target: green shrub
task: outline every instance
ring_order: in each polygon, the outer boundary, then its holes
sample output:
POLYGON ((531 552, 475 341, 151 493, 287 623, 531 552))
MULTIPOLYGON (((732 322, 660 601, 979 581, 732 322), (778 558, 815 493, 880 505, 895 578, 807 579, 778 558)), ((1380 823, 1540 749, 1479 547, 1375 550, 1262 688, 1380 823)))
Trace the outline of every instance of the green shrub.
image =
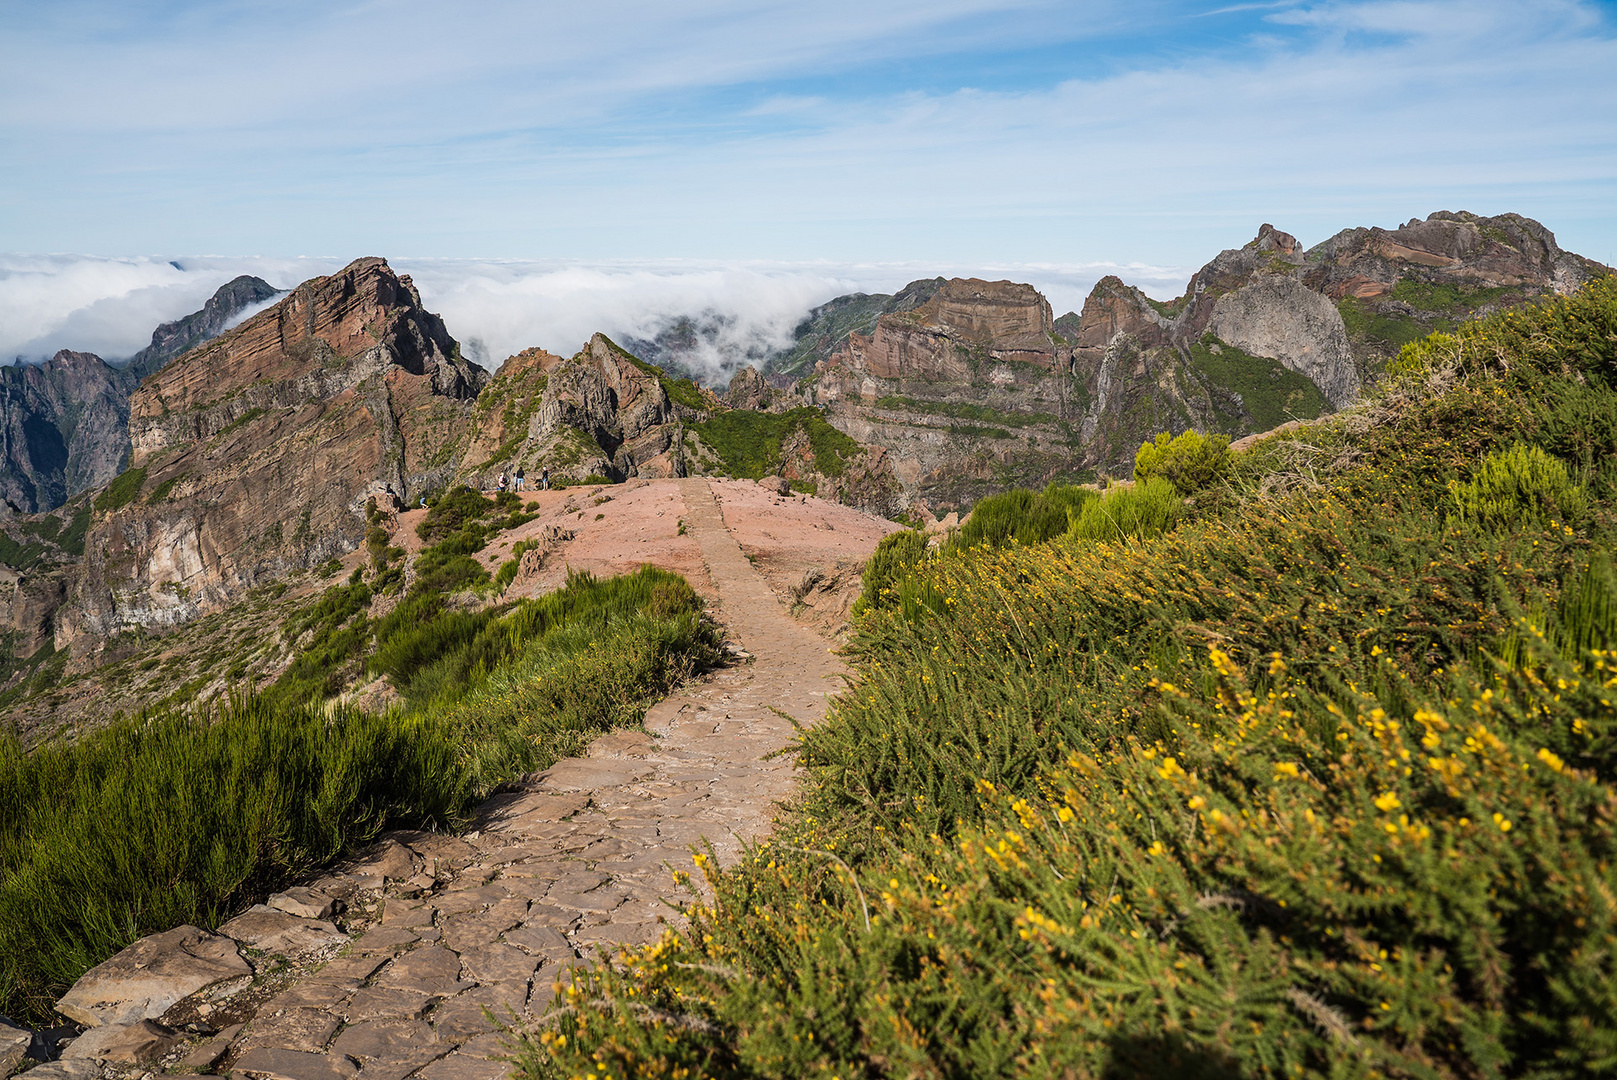
POLYGON ((95 509, 102 512, 112 512, 134 501, 139 495, 146 476, 146 469, 143 467, 126 470, 113 480, 94 501, 95 509))
POLYGON ((996 548, 1013 541, 1025 545, 1040 543, 1061 535, 1068 530, 1069 516, 1100 496, 1093 490, 1079 486, 1052 483, 1042 493, 1019 489, 988 496, 976 503, 965 523, 949 539, 945 551, 952 553, 980 547, 996 548))
POLYGON ((1474 478, 1469 481, 1451 481, 1448 487, 1455 514, 1463 521, 1507 525, 1525 521, 1536 523, 1545 520, 1570 522, 1582 515, 1585 500, 1583 489, 1572 482, 1565 464, 1536 446, 1518 442, 1507 449, 1493 451, 1484 458, 1474 478))
POLYGON ((430 505, 427 516, 417 525, 417 534, 425 543, 434 544, 463 529, 465 525, 485 517, 496 508, 496 503, 467 486, 461 485, 452 489, 430 505))
POLYGON ((1193 430, 1187 430, 1172 438, 1167 432, 1159 433, 1152 442, 1144 443, 1135 456, 1134 478, 1138 483, 1157 477, 1170 481, 1182 496, 1188 496, 1212 486, 1223 478, 1229 467, 1229 440, 1227 436, 1215 434, 1204 436, 1193 430))
POLYGON ((1088 502, 1070 518, 1069 535, 1079 539, 1100 542, 1114 542, 1127 538, 1147 538, 1171 529, 1182 511, 1182 502, 1174 483, 1165 479, 1154 478, 1126 487, 1114 487, 1098 499, 1088 502))
POLYGON ((927 551, 928 537, 923 530, 905 529, 888 535, 879 542, 863 571, 861 594, 853 606, 853 613, 856 617, 873 608, 891 606, 896 600, 896 587, 904 576, 924 559, 927 551))

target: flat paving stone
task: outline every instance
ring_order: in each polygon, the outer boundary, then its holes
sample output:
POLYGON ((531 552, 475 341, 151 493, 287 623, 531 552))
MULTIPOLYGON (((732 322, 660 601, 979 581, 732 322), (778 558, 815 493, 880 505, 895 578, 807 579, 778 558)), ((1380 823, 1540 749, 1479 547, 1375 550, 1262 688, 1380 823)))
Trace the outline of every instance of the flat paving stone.
POLYGON ((423 991, 378 986, 362 988, 356 991, 343 1009, 342 1015, 350 1023, 378 1019, 414 1019, 423 1015, 439 998, 423 991))
POLYGON ((461 966, 457 955, 442 946, 432 945, 422 947, 399 956, 375 977, 374 985, 378 987, 409 990, 425 993, 454 994, 466 988, 459 978, 461 966))
POLYGON ((430 1025, 421 1020, 375 1020, 356 1023, 345 1028, 332 1044, 331 1051, 364 1061, 371 1059, 399 1059, 414 1051, 436 1046, 438 1041, 430 1025))
POLYGON ((341 1024, 341 1017, 335 1012, 316 1008, 294 1008, 267 1015, 261 1014, 253 1021, 240 1040, 243 1045, 304 1051, 311 1053, 322 1052, 341 1024))
POLYGON ((423 1080, 500 1080, 511 1072, 513 1067, 510 1063, 494 1061, 456 1053, 441 1058, 421 1068, 419 1074, 423 1080))
POLYGON ((284 1049, 256 1048, 249 1050, 234 1062, 233 1071, 237 1074, 268 1080, 352 1080, 360 1070, 348 1057, 335 1054, 314 1054, 284 1049))

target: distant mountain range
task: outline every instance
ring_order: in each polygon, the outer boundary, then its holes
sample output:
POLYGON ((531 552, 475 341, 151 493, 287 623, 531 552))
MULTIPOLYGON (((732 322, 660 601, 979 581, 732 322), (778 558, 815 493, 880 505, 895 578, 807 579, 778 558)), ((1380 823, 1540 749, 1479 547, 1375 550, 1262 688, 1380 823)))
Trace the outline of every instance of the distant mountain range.
POLYGON ((88 354, 61 352, 44 366, 0 368, 0 451, 5 458, 0 544, 0 611, 9 610, 10 651, 25 656, 46 645, 89 659, 120 632, 157 632, 229 606, 253 589, 313 568, 364 543, 367 502, 399 507, 459 482, 485 486, 518 464, 565 482, 711 473, 769 477, 888 516, 922 502, 941 514, 1002 488, 1129 474, 1135 449, 1154 433, 1192 428, 1238 436, 1341 408, 1378 375, 1404 342, 1486 312, 1572 289, 1609 268, 1560 249, 1548 229, 1524 217, 1437 213, 1394 230, 1350 229, 1310 249, 1266 224, 1249 244, 1218 254, 1173 302, 1156 302, 1115 277, 1099 281, 1079 312, 1057 316, 1032 285, 964 279, 920 279, 894 295, 839 296, 815 309, 798 328, 795 343, 740 371, 722 396, 662 369, 634 351, 677 365, 682 331, 623 348, 598 333, 571 358, 529 348, 491 374, 466 359, 440 318, 424 310, 414 286, 375 257, 303 284, 235 328, 222 327, 275 292, 255 277, 227 283, 201 312, 154 332, 152 346, 121 369, 88 354))

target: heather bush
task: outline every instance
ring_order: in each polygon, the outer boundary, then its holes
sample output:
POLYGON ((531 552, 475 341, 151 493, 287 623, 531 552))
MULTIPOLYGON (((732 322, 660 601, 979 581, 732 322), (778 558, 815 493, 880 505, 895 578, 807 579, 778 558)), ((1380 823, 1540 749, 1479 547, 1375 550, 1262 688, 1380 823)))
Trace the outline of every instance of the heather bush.
POLYGON ((1134 478, 1136 482, 1157 478, 1169 480, 1181 496, 1188 496, 1212 486, 1221 480, 1228 470, 1230 456, 1228 436, 1217 434, 1204 436, 1193 430, 1188 429, 1175 438, 1165 432, 1159 433, 1153 441, 1144 443, 1136 454, 1134 464, 1134 478))
POLYGON ((1572 482, 1566 465, 1536 446, 1518 442, 1507 449, 1490 452, 1483 460, 1474 478, 1467 481, 1452 480, 1448 486, 1456 515, 1463 521, 1507 526, 1523 520, 1535 521, 1548 520, 1569 521, 1580 516, 1584 506, 1584 490, 1572 482))

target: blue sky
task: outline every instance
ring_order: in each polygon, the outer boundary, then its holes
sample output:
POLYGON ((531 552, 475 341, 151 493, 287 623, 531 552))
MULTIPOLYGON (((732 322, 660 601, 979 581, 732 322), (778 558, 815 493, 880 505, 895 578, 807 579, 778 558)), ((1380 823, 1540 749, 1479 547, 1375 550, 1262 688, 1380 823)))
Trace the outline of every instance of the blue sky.
POLYGON ((122 257, 224 256, 534 260, 590 265, 618 260, 818 266, 838 281, 886 281, 872 266, 1003 269, 1024 279, 1119 263, 1188 271, 1270 221, 1312 244, 1346 226, 1396 223, 1440 209, 1527 213, 1549 225, 1568 249, 1617 262, 1617 3, 1588 0, 1358 0, 1242 3, 908 0, 763 3, 738 0, 436 3, 401 0, 170 3, 0 0, 0 251, 122 257))

